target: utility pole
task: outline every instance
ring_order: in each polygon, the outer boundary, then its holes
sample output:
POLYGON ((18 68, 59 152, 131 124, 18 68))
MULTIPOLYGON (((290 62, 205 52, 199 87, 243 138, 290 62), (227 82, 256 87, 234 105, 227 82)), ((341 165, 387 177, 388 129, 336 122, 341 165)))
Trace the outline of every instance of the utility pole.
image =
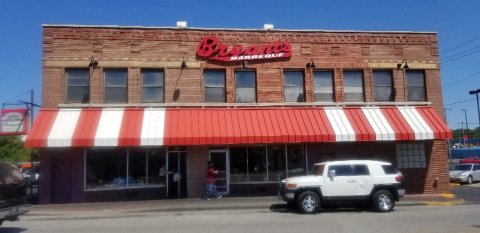
POLYGON ((468 130, 469 132, 468 125, 468 121, 467 116, 466 109, 462 109, 462 111, 464 111, 465 118, 466 132, 466 140, 470 139, 469 138, 469 134, 468 130))
MULTIPOLYGON (((20 102, 26 105, 27 109, 30 119, 29 126, 27 129, 27 134, 29 133, 33 125, 34 111, 34 107, 41 107, 41 106, 34 103, 34 91, 32 88, 30 91, 30 102, 22 101, 19 100, 18 102, 20 102)), ((32 169, 34 169, 34 155, 33 150, 31 150, 30 159, 32 169)), ((30 195, 32 195, 33 191, 33 185, 31 185, 30 188, 30 195)), ((33 171, 32 174, 35 174, 33 171)))
POLYGON ((480 126, 480 112, 479 99, 478 94, 480 91, 480 89, 476 89, 478 90, 469 91, 469 94, 474 95, 476 95, 477 107, 477 111, 479 122, 479 128, 480 126))
MULTIPOLYGON (((451 162, 451 144, 450 139, 448 139, 446 140, 448 149, 448 154, 449 162, 451 162)), ((447 116, 446 111, 449 110, 449 111, 452 109, 448 108, 443 108, 444 112, 444 118, 445 118, 444 120, 448 127, 447 116)))

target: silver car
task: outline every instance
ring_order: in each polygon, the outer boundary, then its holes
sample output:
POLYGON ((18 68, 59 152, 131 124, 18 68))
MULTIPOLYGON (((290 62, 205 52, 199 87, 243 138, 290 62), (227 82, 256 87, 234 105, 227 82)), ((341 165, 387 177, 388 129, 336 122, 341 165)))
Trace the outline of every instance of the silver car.
POLYGON ((476 164, 468 163, 466 164, 457 164, 449 173, 451 183, 452 182, 457 182, 471 184, 475 181, 480 181, 480 164, 476 164))

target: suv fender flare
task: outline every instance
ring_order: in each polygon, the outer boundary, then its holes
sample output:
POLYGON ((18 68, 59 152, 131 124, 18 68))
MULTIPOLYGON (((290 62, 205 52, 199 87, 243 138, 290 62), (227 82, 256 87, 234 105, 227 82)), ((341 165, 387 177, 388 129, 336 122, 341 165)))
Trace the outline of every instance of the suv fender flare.
POLYGON ((371 191, 370 194, 371 198, 373 195, 373 194, 379 190, 385 190, 391 192, 395 199, 395 201, 399 201, 398 193, 396 189, 393 185, 385 184, 381 184, 379 185, 375 185, 371 191))
POLYGON ((294 199, 296 200, 298 196, 302 193, 306 191, 310 191, 314 192, 319 196, 320 200, 322 203, 324 202, 323 197, 321 186, 308 186, 304 187, 301 187, 296 190, 295 191, 295 197, 294 199))

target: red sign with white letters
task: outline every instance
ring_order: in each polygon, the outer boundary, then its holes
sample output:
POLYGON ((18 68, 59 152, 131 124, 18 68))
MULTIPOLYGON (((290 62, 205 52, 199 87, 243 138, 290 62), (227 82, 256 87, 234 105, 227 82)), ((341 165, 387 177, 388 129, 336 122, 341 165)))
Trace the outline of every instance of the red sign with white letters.
POLYGON ((226 44, 219 42, 217 37, 213 36, 207 36, 197 45, 197 56, 211 60, 223 61, 227 62, 234 61, 259 60, 266 60, 288 58, 292 55, 292 45, 288 42, 283 42, 279 41, 267 44, 245 46, 241 45, 234 45, 230 46, 226 44))

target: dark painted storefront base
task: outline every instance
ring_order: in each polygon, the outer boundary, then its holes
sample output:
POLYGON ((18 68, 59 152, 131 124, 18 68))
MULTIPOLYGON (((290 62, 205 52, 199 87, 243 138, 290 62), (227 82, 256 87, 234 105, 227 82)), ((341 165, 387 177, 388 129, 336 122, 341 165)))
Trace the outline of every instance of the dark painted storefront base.
POLYGON ((230 196, 246 196, 244 197, 253 196, 268 196, 277 195, 278 185, 277 183, 260 183, 258 184, 230 184, 230 196))
POLYGON ((113 190, 91 191, 83 192, 85 193, 84 198, 85 196, 84 202, 100 202, 121 201, 135 201, 142 200, 159 199, 163 199, 167 198, 165 194, 165 188, 141 188, 143 189, 137 188, 139 189, 131 189, 113 190))
MULTIPOLYGON (((166 195, 165 187, 136 188, 109 190, 84 191, 85 161, 84 148, 69 148, 67 149, 41 149, 41 167, 39 197, 39 204, 121 201, 127 201, 170 198, 177 198, 174 194, 166 195)), ((400 169, 404 175, 404 185, 408 194, 439 193, 449 191, 449 182, 446 152, 447 148, 444 141, 425 141, 426 168, 416 168, 400 169)), ((361 143, 336 143, 306 144, 306 149, 308 169, 315 163, 330 160, 367 159, 388 161, 396 165, 395 142, 363 142, 361 143)), ((190 147, 187 154, 187 172, 184 176, 186 183, 182 190, 182 197, 199 198, 203 195, 205 184, 206 161, 208 161, 208 153, 211 147, 190 147)), ((228 196, 267 196, 276 195, 278 183, 230 183, 228 196)))

